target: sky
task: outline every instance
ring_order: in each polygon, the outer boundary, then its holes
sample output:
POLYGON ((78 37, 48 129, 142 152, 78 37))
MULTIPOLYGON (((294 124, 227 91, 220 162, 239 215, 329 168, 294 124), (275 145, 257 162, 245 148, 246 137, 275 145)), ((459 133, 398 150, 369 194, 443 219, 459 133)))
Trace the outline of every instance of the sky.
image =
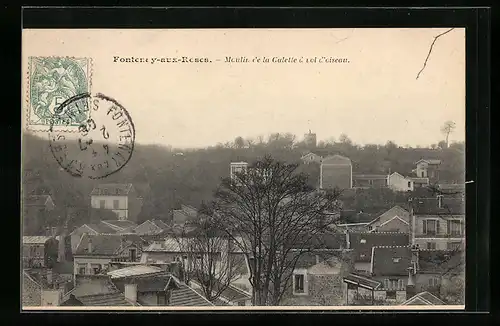
MULTIPOLYGON (((385 144, 389 139, 400 145, 427 146, 445 139, 439 128, 448 120, 454 121, 457 126, 449 141, 463 141, 465 137, 465 29, 455 29, 436 40, 425 68, 417 80, 435 36, 449 29, 384 29, 238 29, 170 30, 23 30, 23 97, 27 97, 28 56, 66 56, 92 58, 91 89, 92 93, 102 93, 115 99, 127 109, 135 125, 136 143, 170 145, 176 147, 203 147, 234 140, 237 136, 254 137, 275 132, 291 132, 301 139, 310 129, 321 140, 346 134, 357 144, 385 144), (224 63, 226 56, 254 58, 259 57, 324 57, 347 58, 350 63, 224 63), (212 63, 127 63, 113 62, 115 57, 207 57, 212 63)), ((31 108, 24 107, 23 115, 31 108)))

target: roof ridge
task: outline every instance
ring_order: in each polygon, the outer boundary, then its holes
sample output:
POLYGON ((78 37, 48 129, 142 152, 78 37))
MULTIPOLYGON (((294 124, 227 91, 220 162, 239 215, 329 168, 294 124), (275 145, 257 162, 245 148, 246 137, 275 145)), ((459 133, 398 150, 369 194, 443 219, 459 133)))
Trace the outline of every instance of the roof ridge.
POLYGON ((409 248, 412 246, 410 245, 406 245, 402 246, 373 246, 373 248, 381 249, 396 248, 409 248))

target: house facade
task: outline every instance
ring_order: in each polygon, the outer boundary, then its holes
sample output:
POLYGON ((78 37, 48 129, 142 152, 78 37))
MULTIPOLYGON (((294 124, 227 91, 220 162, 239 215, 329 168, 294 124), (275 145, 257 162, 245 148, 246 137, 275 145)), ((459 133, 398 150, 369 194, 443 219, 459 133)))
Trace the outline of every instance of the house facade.
POLYGON ((451 250, 459 248, 464 248, 465 244, 465 202, 463 198, 445 198, 441 195, 436 198, 416 198, 411 200, 411 227, 412 231, 411 236, 413 245, 416 245, 423 249, 438 250, 451 250))
POLYGON ((333 155, 323 159, 320 166, 320 189, 331 189, 335 188, 344 189, 348 189, 352 188, 353 184, 352 175, 352 163, 349 158, 338 155, 333 155))
POLYGON ((132 184, 101 184, 94 188, 91 193, 91 208, 111 210, 116 214, 118 220, 128 220, 135 221, 141 209, 142 202, 139 197, 132 184))
POLYGON ((303 164, 311 164, 313 163, 320 164, 323 158, 322 156, 318 154, 313 152, 309 152, 301 157, 303 164))
POLYGON ((400 192, 413 191, 414 189, 414 181, 410 178, 405 177, 402 175, 396 172, 394 172, 388 176, 388 182, 387 180, 388 186, 389 188, 395 191, 402 191, 400 192))
POLYGON ((237 173, 241 173, 247 170, 249 164, 246 162, 231 162, 230 165, 230 176, 231 180, 235 180, 236 179, 236 175, 237 173))

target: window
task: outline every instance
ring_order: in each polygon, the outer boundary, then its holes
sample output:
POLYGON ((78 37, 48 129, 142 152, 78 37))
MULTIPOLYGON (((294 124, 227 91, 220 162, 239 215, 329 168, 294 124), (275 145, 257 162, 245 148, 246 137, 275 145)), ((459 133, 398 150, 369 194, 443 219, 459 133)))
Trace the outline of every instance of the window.
POLYGON ((373 180, 369 180, 369 185, 373 185, 373 180))
POLYGON ((81 275, 85 275, 86 273, 86 266, 84 265, 79 265, 78 268, 78 274, 81 275))
POLYGON ((397 257, 393 258, 393 263, 399 263, 401 258, 397 257))
POLYGON ((137 251, 134 247, 133 249, 129 249, 129 255, 130 261, 134 262, 135 261, 136 261, 137 256, 136 258, 137 251))
POLYGON ((425 173, 426 172, 422 171, 421 172, 421 177, 424 178, 425 176, 424 172, 425 173))
POLYGON ((423 220, 423 233, 427 235, 434 235, 439 234, 440 225, 439 224, 439 220, 433 219, 423 220))
POLYGON ((347 283, 347 286, 348 290, 357 290, 358 288, 355 284, 349 283, 347 283))
POLYGON ((295 274, 294 277, 293 287, 294 289, 294 294, 304 294, 305 292, 305 275, 303 274, 295 274))
POLYGON ((94 275, 96 275, 100 273, 101 271, 101 265, 99 264, 92 264, 92 271, 94 275))
POLYGON ((448 243, 447 244, 447 249, 450 250, 459 250, 461 246, 461 242, 450 242, 448 243))
POLYGON ((119 209, 119 200, 113 200, 113 208, 115 209, 119 209))
POLYGON ((448 234, 452 236, 460 236, 462 235, 463 225, 460 220, 448 220, 447 223, 448 234))
POLYGON ((384 288, 387 290, 392 290, 398 288, 400 279, 385 279, 384 282, 384 288))
POLYGON ((100 204, 99 207, 101 208, 105 208, 105 200, 100 200, 100 204))
POLYGON ((411 182, 409 180, 408 185, 408 186, 406 187, 411 188, 411 182))
POLYGON ((434 277, 429 279, 429 286, 432 287, 436 287, 440 285, 440 281, 439 278, 434 277))
POLYGON ((391 300, 395 300, 396 298, 396 291, 386 291, 386 299, 391 300))
POLYGON ((157 302, 158 306, 164 306, 168 305, 169 302, 168 297, 166 292, 162 292, 157 294, 157 302))
POLYGON ((361 238, 360 243, 364 243, 362 244, 366 243, 366 239, 362 239, 361 238))
POLYGON ((430 250, 435 250, 436 248, 436 243, 434 242, 427 242, 427 249, 430 250))

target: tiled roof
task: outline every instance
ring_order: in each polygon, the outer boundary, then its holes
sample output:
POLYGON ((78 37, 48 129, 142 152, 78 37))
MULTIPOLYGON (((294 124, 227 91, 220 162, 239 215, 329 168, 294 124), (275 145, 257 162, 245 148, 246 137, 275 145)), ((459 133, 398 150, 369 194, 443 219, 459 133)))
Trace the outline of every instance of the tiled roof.
POLYGON ((379 288, 381 286, 381 282, 372 279, 367 277, 351 273, 352 274, 350 274, 343 278, 344 282, 354 284, 364 288, 370 289, 370 290, 379 288))
POLYGON ((43 236, 23 236, 23 244, 46 244, 44 243, 51 239, 55 239, 53 237, 43 236))
POLYGON ((154 235, 162 233, 163 233, 171 228, 166 224, 160 220, 148 220, 134 228, 134 232, 141 235, 154 235))
POLYGON ((76 275, 75 282, 76 284, 74 288, 70 293, 78 297, 82 296, 93 295, 117 292, 117 289, 111 281, 108 276, 104 275, 76 275))
POLYGON ((135 222, 124 220, 103 220, 102 223, 110 225, 120 230, 126 229, 129 228, 137 227, 137 225, 135 222))
POLYGON ((162 269, 158 267, 143 265, 134 265, 136 266, 127 267, 108 272, 107 275, 109 275, 112 279, 115 278, 122 278, 127 277, 144 275, 151 274, 155 274, 163 271, 162 270, 162 269))
POLYGON ((394 232, 360 233, 356 233, 352 232, 354 233, 349 233, 350 248, 354 250, 354 258, 356 262, 370 262, 371 260, 372 248, 376 246, 405 246, 409 244, 409 234, 407 233, 394 232))
POLYGON ((444 305, 445 303, 440 299, 432 294, 428 292, 422 292, 417 294, 401 304, 402 305, 423 305, 421 304, 428 305, 444 305))
POLYGON ((146 248, 145 247, 144 252, 181 252, 183 246, 181 246, 183 241, 188 241, 182 238, 177 239, 175 238, 166 238, 165 240, 161 241, 156 241, 151 244, 146 248))
POLYGON ((368 225, 372 224, 380 219, 380 217, 384 216, 385 215, 389 215, 389 219, 390 219, 395 216, 397 216, 407 221, 408 221, 409 217, 409 212, 403 208, 397 205, 396 205, 374 218, 368 225))
POLYGON ((409 246, 405 246, 393 247, 390 246, 386 247, 373 247, 372 270, 372 275, 377 276, 403 276, 408 275, 408 269, 411 265, 411 250, 409 246))
POLYGON ((337 249, 346 248, 347 245, 346 240, 346 235, 343 233, 326 232, 322 232, 317 234, 311 239, 313 248, 326 249, 337 249))
POLYGON ((188 286, 184 284, 180 284, 180 288, 172 291, 172 295, 170 299, 170 306, 189 306, 193 307, 202 306, 215 306, 207 300, 202 296, 194 290, 188 286))
POLYGON ((92 190, 91 195, 110 195, 123 196, 128 195, 130 191, 132 188, 132 184, 100 184, 92 190))
POLYGON ((442 198, 442 208, 439 207, 439 202, 438 198, 416 198, 412 200, 413 211, 414 215, 465 215, 465 201, 461 198, 442 198))
POLYGON ((460 273, 464 269, 465 261, 465 256, 464 252, 460 251, 452 250, 420 250, 418 254, 419 256, 418 267, 420 273, 443 274, 453 274, 460 273))
MULTIPOLYGON (((230 285, 226 287, 226 286, 222 284, 217 280, 216 279, 214 284, 213 291, 218 292, 222 291, 220 296, 228 301, 232 302, 236 302, 245 300, 249 300, 251 299, 251 295, 236 287, 230 284, 230 285)), ((195 292, 199 293, 199 290, 195 292)), ((197 282, 195 281, 195 283, 199 283, 197 282)))
POLYGON ((124 247, 129 245, 130 243, 143 244, 144 242, 139 236, 135 235, 128 235, 106 234, 92 235, 84 234, 81 239, 79 244, 76 250, 75 255, 92 255, 113 256, 119 253, 120 249, 124 247), (88 250, 89 239, 91 239, 92 245, 92 252, 89 253, 88 250))
POLYGON ((23 206, 45 206, 46 203, 49 198, 52 198, 48 195, 30 195, 32 196, 28 196, 23 202, 23 206))
POLYGON ((81 296, 77 297, 78 300, 82 302, 84 306, 134 306, 136 305, 126 299, 123 293, 115 292, 116 293, 97 294, 93 295, 81 296))
POLYGON ((170 282, 175 282, 171 275, 162 275, 164 276, 149 277, 136 279, 137 289, 138 292, 158 292, 165 291, 170 282))

